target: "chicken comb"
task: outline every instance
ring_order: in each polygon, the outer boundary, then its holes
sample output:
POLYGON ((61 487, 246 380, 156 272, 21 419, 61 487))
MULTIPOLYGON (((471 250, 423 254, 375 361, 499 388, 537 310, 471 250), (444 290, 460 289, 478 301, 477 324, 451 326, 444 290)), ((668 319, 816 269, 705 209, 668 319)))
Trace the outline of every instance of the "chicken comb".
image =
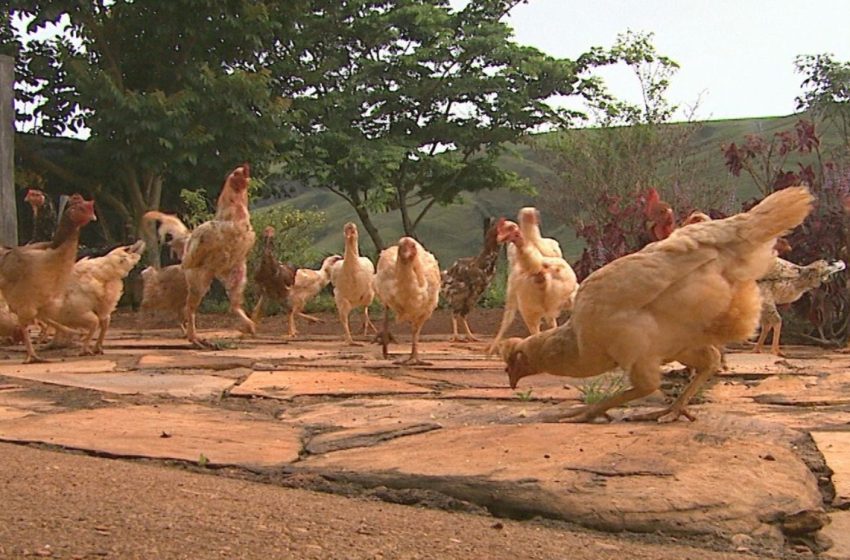
POLYGON ((658 192, 655 188, 651 188, 647 191, 646 198, 646 204, 644 212, 648 216, 650 216, 653 207, 655 207, 661 201, 660 196, 658 192))

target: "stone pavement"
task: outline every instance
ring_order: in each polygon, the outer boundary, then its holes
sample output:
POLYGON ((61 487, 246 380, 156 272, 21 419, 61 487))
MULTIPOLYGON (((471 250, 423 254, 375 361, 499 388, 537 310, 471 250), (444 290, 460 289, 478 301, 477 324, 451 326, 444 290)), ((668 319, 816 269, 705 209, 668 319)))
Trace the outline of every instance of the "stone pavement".
MULTIPOLYGON (((39 443, 115 457, 165 459, 216 467, 234 467, 362 489, 382 488, 435 493, 511 518, 549 517, 604 531, 656 532, 676 538, 707 538, 731 550, 774 551, 813 548, 832 558, 850 558, 850 452, 850 357, 809 348, 787 347, 788 359, 739 351, 728 355, 729 367, 697 398, 698 421, 662 425, 621 421, 633 411, 659 406, 687 380, 684 370, 667 375, 664 390, 629 409, 613 411, 618 421, 588 425, 527 423, 526 417, 550 406, 580 404, 583 392, 599 391, 599 382, 543 376, 524 379, 516 392, 507 388, 503 364, 483 355, 484 343, 452 344, 443 336, 426 336, 421 351, 431 365, 414 368, 396 366, 381 357, 377 345, 344 346, 336 336, 316 335, 291 342, 270 336, 240 341, 231 330, 216 334, 229 348, 200 352, 180 341, 175 330, 149 331, 114 330, 108 339, 105 356, 92 358, 67 357, 49 364, 20 365, 20 351, 7 348, 0 361, 0 441, 39 443)), ((391 348, 400 356, 409 349, 404 342, 391 348)))

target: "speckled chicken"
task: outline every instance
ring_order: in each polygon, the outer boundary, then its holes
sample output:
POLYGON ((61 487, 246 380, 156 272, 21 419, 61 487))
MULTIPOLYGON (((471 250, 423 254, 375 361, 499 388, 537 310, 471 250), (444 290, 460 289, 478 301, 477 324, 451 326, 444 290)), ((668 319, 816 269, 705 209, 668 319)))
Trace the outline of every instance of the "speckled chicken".
POLYGON ((267 226, 262 234, 263 246, 261 258, 254 276, 255 285, 259 293, 259 297, 253 309, 251 318, 256 323, 260 320, 262 313, 262 307, 265 300, 270 299, 283 303, 287 302, 290 291, 295 281, 297 267, 286 263, 279 262, 274 252, 274 245, 275 229, 271 226, 267 226))
POLYGON ((761 328, 755 349, 756 353, 761 351, 769 331, 774 330, 771 348, 771 353, 778 355, 782 355, 780 348, 780 337, 782 325, 782 318, 777 309, 777 304, 787 304, 795 302, 807 292, 818 287, 834 273, 844 270, 846 264, 842 261, 837 261, 831 264, 824 260, 818 260, 806 266, 801 266, 777 257, 770 271, 757 282, 762 298, 760 321, 761 328))
POLYGON ((53 204, 43 191, 36 189, 28 189, 23 200, 30 205, 33 215, 32 233, 28 243, 44 242, 51 241, 57 226, 57 217, 55 208, 53 204))
POLYGON ((256 237, 250 222, 248 206, 248 190, 251 179, 250 166, 246 163, 236 168, 227 176, 217 201, 215 217, 190 231, 177 217, 156 211, 147 212, 143 217, 143 222, 160 221, 159 231, 161 240, 167 233, 172 236, 172 248, 181 247, 180 256, 188 288, 186 303, 187 338, 195 346, 206 348, 212 345, 198 336, 196 328, 196 313, 213 280, 218 279, 225 287, 230 303, 230 308, 240 321, 239 329, 245 334, 255 334, 256 325, 247 315, 242 308, 244 291, 247 278, 246 257, 253 247, 256 237))
POLYGON ((452 326, 453 330, 452 341, 477 341, 471 330, 467 321, 467 316, 477 304, 483 294, 494 278, 500 253, 501 245, 497 238, 498 231, 496 220, 490 219, 484 238, 484 243, 480 253, 475 256, 463 257, 454 262, 451 267, 442 272, 442 283, 441 292, 452 313, 452 326), (466 333, 465 339, 459 338, 458 325, 460 321, 466 333))

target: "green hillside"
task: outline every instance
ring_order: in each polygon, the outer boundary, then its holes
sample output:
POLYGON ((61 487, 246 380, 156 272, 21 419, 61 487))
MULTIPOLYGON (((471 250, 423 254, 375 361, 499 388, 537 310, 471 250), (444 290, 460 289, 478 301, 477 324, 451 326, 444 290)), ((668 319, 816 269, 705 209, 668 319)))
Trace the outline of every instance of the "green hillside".
MULTIPOLYGON (((565 251, 565 256, 571 261, 577 259, 581 251, 581 245, 564 218, 548 211, 545 203, 531 196, 503 191, 490 191, 466 196, 465 202, 459 205, 433 208, 416 231, 420 239, 437 257, 442 267, 446 268, 458 257, 476 254, 481 246, 484 219, 489 216, 503 216, 514 217, 521 206, 535 205, 541 210, 544 235, 557 238, 565 251)), ((741 142, 745 135, 756 133, 769 136, 778 131, 791 129, 801 115, 777 117, 709 121, 705 122, 694 140, 696 153, 707 161, 707 172, 713 174, 714 183, 729 185, 737 194, 738 201, 742 201, 756 196, 758 192, 747 177, 735 178, 726 171, 720 147, 723 143, 741 142)), ((352 220, 359 224, 354 212, 345 201, 328 191, 315 188, 279 204, 289 204, 300 209, 316 209, 325 213, 328 221, 316 238, 316 249, 325 254, 342 252, 342 228, 344 223, 352 220)), ((553 176, 551 171, 531 158, 530 148, 516 145, 510 154, 502 158, 502 165, 528 178, 534 186, 553 176)), ((374 218, 386 243, 391 243, 402 234, 398 213, 391 212, 374 218)), ((361 251, 372 256, 375 251, 366 233, 361 233, 361 251)))

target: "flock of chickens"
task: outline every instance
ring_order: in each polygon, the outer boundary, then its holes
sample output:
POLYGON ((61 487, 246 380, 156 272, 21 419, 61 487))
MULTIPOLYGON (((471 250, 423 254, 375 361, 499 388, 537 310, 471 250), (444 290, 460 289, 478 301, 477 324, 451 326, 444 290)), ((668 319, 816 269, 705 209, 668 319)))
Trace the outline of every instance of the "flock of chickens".
MULTIPOLYGON (((159 240, 168 243, 180 264, 142 270, 143 309, 174 312, 191 344, 205 348, 211 344, 197 335, 196 310, 215 278, 223 284, 242 333, 254 334, 266 300, 282 302, 288 310, 288 335, 297 336, 296 317, 316 320, 303 312, 306 302, 331 283, 345 342, 354 343, 349 318, 354 309, 363 308, 363 334, 377 333, 387 357, 389 311, 412 328, 410 356, 398 363, 423 364, 417 351, 421 329, 437 307, 440 293, 452 312, 453 340, 477 341, 466 320, 495 275, 502 244, 507 244, 509 270, 503 319, 487 354, 498 352, 506 363, 511 388, 523 377, 543 372, 574 377, 591 377, 619 367, 627 372, 632 387, 596 404, 546 415, 545 420, 589 421, 615 407, 658 389, 662 364, 676 360, 697 371, 691 383, 671 407, 642 416, 663 421, 689 415, 687 401, 720 366, 721 349, 725 343, 747 339, 761 322, 760 348, 769 329, 775 329, 772 350, 778 354, 781 323, 775 305, 794 300, 844 266, 820 261, 804 268, 778 258, 779 236, 800 224, 809 212, 813 197, 805 187, 793 187, 774 193, 748 212, 718 221, 697 213, 676 228, 671 207, 654 196, 647 207, 648 232, 654 242, 595 271, 580 284, 556 241, 541 236, 539 214, 534 208, 521 208, 516 222, 501 218, 490 222, 480 254, 460 259, 442 272, 436 258, 413 238, 405 237, 380 253, 376 266, 359 252, 358 230, 354 222, 344 225, 344 254, 327 257, 318 271, 278 262, 274 254, 274 228, 262 231, 262 255, 253 277, 259 297, 250 317, 243 308, 243 295, 248 277, 246 262, 256 240, 248 212, 249 164, 243 164, 227 175, 213 218, 191 230, 174 216, 151 210, 142 219, 146 225, 158 224, 159 240), (531 336, 503 339, 518 310, 531 336), (370 321, 369 308, 376 296, 385 308, 382 329, 370 321), (570 319, 558 327, 558 318, 567 311, 570 319)), ((78 258, 80 229, 95 218, 93 202, 76 195, 69 197, 50 240, 39 240, 38 220, 34 220, 33 241, 23 246, 0 249, 0 336, 26 345, 26 362, 42 361, 35 350, 29 327, 38 326, 40 341, 62 346, 81 336, 82 354, 103 353, 103 340, 123 289, 123 280, 142 257, 144 242, 117 248, 101 256, 78 258)), ((51 210, 42 192, 31 189, 25 198, 36 216, 51 210)))

